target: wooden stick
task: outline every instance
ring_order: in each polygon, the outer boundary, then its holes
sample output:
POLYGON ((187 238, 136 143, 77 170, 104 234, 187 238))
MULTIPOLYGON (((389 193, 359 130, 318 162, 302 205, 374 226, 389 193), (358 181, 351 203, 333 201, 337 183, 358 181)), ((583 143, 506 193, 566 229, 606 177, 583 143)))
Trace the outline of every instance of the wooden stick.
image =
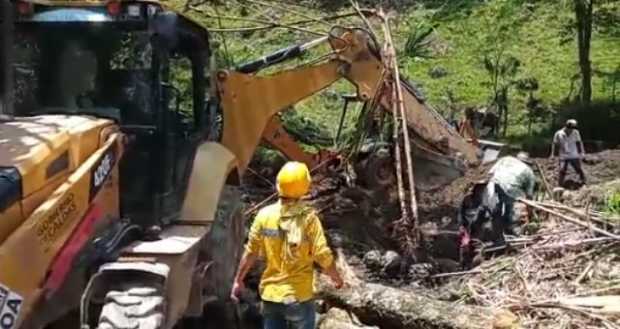
MULTIPOLYGON (((243 17, 222 15, 222 16, 213 15, 205 12, 205 10, 198 8, 190 7, 190 9, 194 10, 203 14, 204 17, 213 18, 220 18, 226 20, 238 21, 254 23, 263 24, 273 24, 273 22, 267 22, 269 21, 253 18, 247 18, 243 17)), ((358 14, 355 12, 350 12, 348 13, 323 17, 318 18, 323 21, 327 21, 345 18, 353 16, 358 14)), ((284 25, 298 25, 311 23, 316 21, 313 19, 307 19, 303 20, 300 20, 287 23, 284 25)))
POLYGON ((272 181, 271 181, 260 174, 256 172, 256 171, 249 167, 247 167, 248 172, 249 172, 255 176, 259 178, 273 188, 274 187, 275 187, 272 181))
POLYGON ((350 3, 355 10, 358 14, 360 18, 364 23, 371 34, 376 37, 376 32, 372 26, 369 21, 364 15, 361 10, 357 1, 353 0, 349 0, 350 3))
MULTIPOLYGON (((544 211, 564 220, 583 227, 589 228, 591 226, 581 221, 567 216, 542 206, 534 202, 520 198, 517 200, 529 206, 539 210, 544 211)), ((598 233, 616 240, 620 240, 620 236, 617 235, 604 230, 597 227, 592 227, 592 231, 593 230, 598 233)))
POLYGON ((402 173, 402 157, 400 149, 399 135, 398 134, 400 123, 399 113, 397 109, 396 100, 396 92, 394 88, 392 88, 392 113, 394 125, 393 132, 395 160, 397 183, 401 215, 404 218, 408 217, 408 211, 406 205, 405 197, 404 184, 402 173))
POLYGON ((267 3, 262 1, 256 0, 245 0, 245 2, 247 2, 261 5, 269 7, 277 8, 279 9, 305 18, 325 25, 331 27, 331 24, 327 23, 327 22, 315 17, 299 12, 299 11, 288 8, 275 3, 267 3))
MULTIPOLYGON (((567 206, 562 204, 542 202, 541 205, 544 206, 567 211, 573 214, 582 218, 586 218, 587 216, 585 213, 573 208, 567 206)), ((605 226, 614 226, 614 224, 606 220, 602 219, 598 217, 597 212, 593 210, 589 212, 592 221, 605 226)))
POLYGON ((469 270, 471 271, 466 271, 454 272, 442 273, 429 276, 432 278, 438 278, 451 277, 468 275, 473 274, 479 274, 483 272, 480 270, 469 270))
MULTIPOLYGON (((239 21, 252 23, 265 24, 262 26, 252 27, 248 27, 225 29, 221 28, 217 29, 209 29, 210 31, 217 32, 244 32, 262 30, 272 28, 285 28, 316 35, 324 36, 327 32, 325 31, 316 31, 296 26, 298 24, 304 24, 317 19, 309 20, 309 19, 297 22, 287 23, 288 24, 272 21, 270 21, 253 18, 248 18, 233 16, 219 15, 216 9, 216 15, 208 14, 204 9, 193 6, 190 5, 188 8, 202 14, 203 16, 216 19, 221 22, 222 19, 227 20, 239 21)), ((347 14, 339 15, 327 18, 333 19, 340 16, 345 17, 354 15, 354 13, 347 14)))
POLYGON ((387 56, 390 61, 390 67, 393 72, 393 88, 396 89, 397 103, 401 118, 403 121, 403 127, 404 149, 407 167, 407 171, 410 195, 410 207, 413 223, 413 229, 416 230, 418 217, 418 209, 415 192, 415 185, 413 173, 413 168, 412 153, 408 128, 407 124, 407 114, 404 107, 403 95, 400 80, 400 75, 396 56, 396 52, 391 34, 389 22, 389 18, 385 18, 384 23, 384 31, 386 38, 387 49, 388 51, 387 56))
POLYGON ((551 190, 546 178, 546 174, 544 170, 540 165, 538 162, 534 162, 536 166, 540 173, 545 189, 552 200, 554 200, 554 196, 551 190))
MULTIPOLYGON (((266 198, 246 211, 244 212, 244 216, 246 216, 254 212, 277 196, 279 194, 276 192, 274 192, 266 198)), ((325 166, 327 164, 331 162, 331 159, 329 160, 324 161, 315 167, 310 170, 311 173, 313 173, 325 166)))
POLYGON ((588 200, 585 210, 586 214, 586 219, 585 217, 586 222, 589 226, 590 233, 591 237, 595 237, 595 235, 593 229, 592 230, 593 225, 591 220, 591 216, 589 210, 590 210, 591 200, 588 200))
POLYGON ((544 250, 563 249, 567 248, 576 247, 589 244, 597 244, 607 242, 617 241, 618 240, 613 238, 607 237, 597 237, 599 238, 594 238, 579 240, 572 242, 568 242, 556 244, 553 244, 531 247, 535 250, 544 250))
POLYGON ((590 261, 586 267, 580 275, 575 279, 574 283, 575 285, 579 285, 582 280, 586 277, 594 265, 595 263, 592 261, 590 261))

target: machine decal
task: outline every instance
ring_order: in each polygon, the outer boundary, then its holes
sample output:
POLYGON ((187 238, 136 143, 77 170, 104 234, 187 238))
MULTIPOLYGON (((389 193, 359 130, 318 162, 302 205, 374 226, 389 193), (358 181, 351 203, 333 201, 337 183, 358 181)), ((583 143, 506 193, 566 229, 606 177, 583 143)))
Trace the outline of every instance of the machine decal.
POLYGON ((72 267, 74 260, 81 250, 87 244, 93 233, 95 228, 95 224, 98 220, 103 219, 101 208, 97 204, 93 204, 76 229, 57 257, 52 265, 48 279, 44 285, 44 287, 48 295, 52 294, 58 290, 64 282, 72 267))
POLYGON ((69 193, 59 204, 57 208, 44 220, 36 224, 36 229, 37 235, 45 245, 50 245, 54 240, 58 233, 64 225, 75 213, 77 209, 75 198, 73 193, 69 193))
POLYGON ((96 195, 104 184, 109 175, 114 167, 116 160, 116 149, 114 144, 107 150, 96 165, 91 173, 91 180, 90 195, 89 199, 92 200, 96 195))
POLYGON ((12 329, 16 323, 19 316, 20 310, 23 300, 21 296, 13 292, 6 287, 0 284, 0 329, 12 329))

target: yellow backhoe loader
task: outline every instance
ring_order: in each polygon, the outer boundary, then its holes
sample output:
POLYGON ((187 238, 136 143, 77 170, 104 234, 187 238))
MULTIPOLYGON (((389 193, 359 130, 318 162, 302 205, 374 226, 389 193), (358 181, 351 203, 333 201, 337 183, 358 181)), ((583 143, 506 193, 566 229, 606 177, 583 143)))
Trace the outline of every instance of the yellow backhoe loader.
MULTIPOLYGON (((202 316, 212 301, 226 301, 244 237, 239 188, 240 180, 270 120, 278 112, 344 78, 357 88, 357 100, 370 101, 383 87, 383 66, 372 38, 362 29, 334 28, 328 36, 289 48, 233 70, 213 70, 208 32, 193 21, 155 1, 108 1, 2 0, 2 66, 0 140, 0 328, 127 328, 154 329, 190 326, 190 319, 202 316), (262 76, 258 70, 298 56, 311 47, 329 42, 335 53, 321 62, 262 76)), ((478 150, 449 129, 430 112, 418 109, 419 102, 410 93, 406 95, 410 123, 422 146, 449 158, 459 151, 467 162, 479 161, 478 150)))

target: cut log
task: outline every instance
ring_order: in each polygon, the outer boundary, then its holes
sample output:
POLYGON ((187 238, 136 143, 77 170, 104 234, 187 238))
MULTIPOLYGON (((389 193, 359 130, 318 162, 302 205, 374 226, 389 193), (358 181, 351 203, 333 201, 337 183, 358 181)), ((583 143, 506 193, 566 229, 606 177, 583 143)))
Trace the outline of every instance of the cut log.
POLYGON ((493 313, 491 309, 474 306, 468 306, 440 301, 414 293, 378 284, 364 283, 338 290, 333 289, 330 285, 319 283, 319 297, 323 299, 329 304, 352 312, 364 323, 368 325, 376 325, 383 329, 436 328, 464 329, 485 328, 491 328, 492 324, 493 313))

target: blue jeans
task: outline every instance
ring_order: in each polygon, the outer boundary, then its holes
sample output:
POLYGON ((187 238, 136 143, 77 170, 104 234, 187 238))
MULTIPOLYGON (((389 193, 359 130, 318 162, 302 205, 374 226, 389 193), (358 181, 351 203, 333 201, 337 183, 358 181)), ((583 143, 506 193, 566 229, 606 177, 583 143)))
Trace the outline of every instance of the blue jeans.
POLYGON ((264 329, 315 329, 315 324, 316 318, 314 301, 310 300, 305 302, 288 304, 278 303, 263 301, 264 329))

